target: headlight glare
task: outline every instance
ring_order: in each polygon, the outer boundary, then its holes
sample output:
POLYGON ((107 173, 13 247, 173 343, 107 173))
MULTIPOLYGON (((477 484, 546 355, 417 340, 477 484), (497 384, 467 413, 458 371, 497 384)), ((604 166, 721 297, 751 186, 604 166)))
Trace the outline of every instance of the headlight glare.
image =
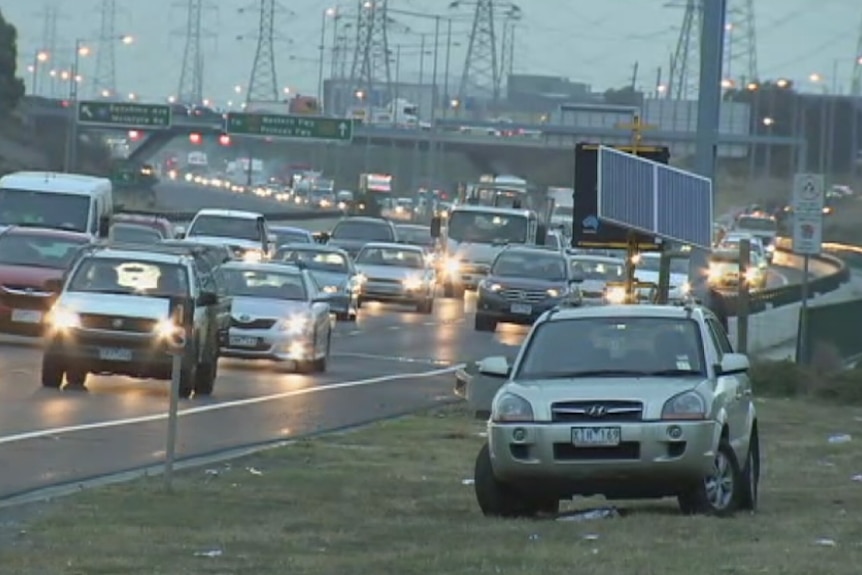
POLYGON ((283 330, 291 334, 300 334, 306 331, 310 326, 312 322, 310 317, 306 315, 295 315, 283 320, 282 325, 283 330))
POLYGON ((153 331, 160 339, 167 339, 177 334, 177 332, 182 329, 169 319, 165 319, 159 321, 155 326, 153 331))
POLYGON ((49 314, 49 321, 52 326, 57 329, 62 330, 80 327, 80 317, 78 313, 64 308, 56 308, 49 314))
POLYGON ((624 287, 615 286, 615 287, 608 288, 605 294, 605 298, 608 303, 615 304, 621 304, 625 303, 626 299, 626 295, 624 287))
POLYGON ((404 287, 408 290, 416 290, 420 289, 423 285, 423 279, 416 277, 408 277, 403 280, 404 287))

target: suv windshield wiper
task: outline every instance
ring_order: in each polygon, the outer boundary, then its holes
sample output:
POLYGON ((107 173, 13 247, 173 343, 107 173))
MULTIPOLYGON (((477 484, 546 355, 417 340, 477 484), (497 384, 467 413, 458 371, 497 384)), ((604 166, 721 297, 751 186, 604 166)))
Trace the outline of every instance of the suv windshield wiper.
POLYGON ((668 369, 664 370, 651 371, 644 375, 659 377, 664 376, 686 376, 703 375, 701 371, 693 369, 668 369))
POLYGON ((606 369, 604 370, 561 371, 559 372, 541 372, 534 374, 530 374, 529 378, 542 379, 559 379, 570 378, 593 377, 624 377, 628 376, 637 377, 647 376, 646 372, 634 370, 616 370, 606 369))

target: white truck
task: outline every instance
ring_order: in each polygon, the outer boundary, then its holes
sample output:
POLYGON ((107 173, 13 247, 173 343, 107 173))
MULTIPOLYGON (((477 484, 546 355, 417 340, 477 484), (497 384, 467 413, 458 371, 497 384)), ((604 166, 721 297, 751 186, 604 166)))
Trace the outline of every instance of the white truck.
POLYGON ((495 257, 508 245, 514 244, 535 245, 544 240, 544 232, 540 232, 539 219, 535 211, 527 209, 462 204, 454 207, 448 215, 446 228, 442 228, 442 221, 438 216, 431 220, 431 235, 437 239, 440 245, 440 255, 437 259, 438 273, 446 297, 462 298, 465 290, 474 290, 487 274, 495 257))
POLYGON ((355 107, 348 110, 347 117, 372 125, 409 129, 430 129, 430 123, 420 121, 419 106, 403 98, 397 98, 382 108, 355 107))

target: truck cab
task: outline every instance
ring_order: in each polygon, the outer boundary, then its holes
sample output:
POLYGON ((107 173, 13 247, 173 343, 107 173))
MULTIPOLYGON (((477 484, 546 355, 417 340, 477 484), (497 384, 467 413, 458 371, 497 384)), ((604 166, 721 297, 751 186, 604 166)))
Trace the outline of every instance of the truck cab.
POLYGON ((508 245, 544 245, 545 231, 541 230, 536 212, 525 209, 470 205, 459 205, 453 208, 446 219, 447 225, 443 228, 441 218, 432 218, 431 234, 440 244, 442 257, 438 258, 438 275, 441 279, 446 297, 462 298, 465 290, 474 290, 487 274, 495 257, 508 245))

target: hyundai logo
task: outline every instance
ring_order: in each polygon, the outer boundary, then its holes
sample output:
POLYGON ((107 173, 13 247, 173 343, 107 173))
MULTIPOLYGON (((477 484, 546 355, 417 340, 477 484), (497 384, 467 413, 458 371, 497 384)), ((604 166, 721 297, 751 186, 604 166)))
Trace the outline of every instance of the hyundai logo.
POLYGON ((605 406, 601 405, 594 405, 586 410, 586 414, 591 417, 596 418, 601 418, 607 414, 607 410, 605 406))
POLYGON ((517 293, 517 295, 518 299, 522 300, 526 300, 527 298, 527 293, 523 291, 521 291, 517 293))

